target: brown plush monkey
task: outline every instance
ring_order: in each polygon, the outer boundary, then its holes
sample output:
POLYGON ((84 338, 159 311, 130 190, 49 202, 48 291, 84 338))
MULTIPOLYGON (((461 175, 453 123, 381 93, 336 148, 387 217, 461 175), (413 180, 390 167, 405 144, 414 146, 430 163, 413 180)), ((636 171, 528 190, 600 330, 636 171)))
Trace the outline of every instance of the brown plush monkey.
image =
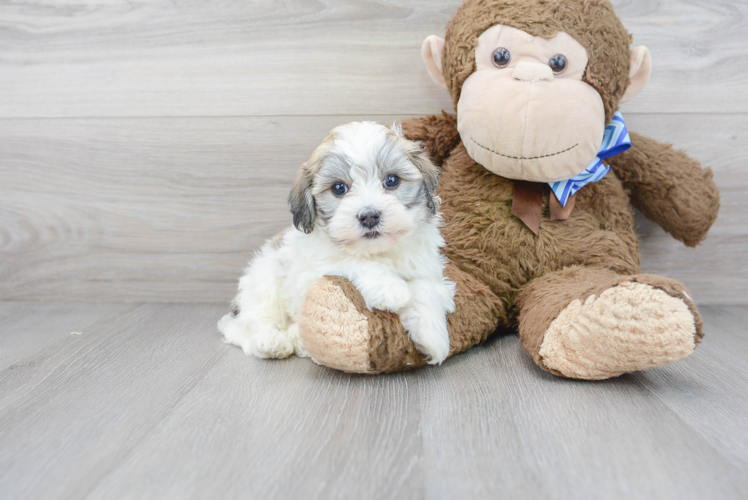
MULTIPOLYGON (((519 324, 520 342, 540 367, 560 376, 583 379, 603 379, 671 363, 690 355, 703 336, 702 323, 696 307, 682 284, 663 277, 639 274, 640 255, 633 222, 632 205, 689 247, 701 242, 718 215, 719 195, 710 171, 668 145, 631 133, 632 149, 598 163, 608 176, 582 186, 568 199, 552 187, 583 172, 598 154, 606 125, 612 122, 620 104, 634 97, 648 81, 652 63, 647 48, 630 49, 631 38, 607 0, 466 0, 448 25, 445 40, 432 36, 424 42, 423 53, 430 75, 450 92, 458 114, 413 119, 403 124, 407 137, 422 141, 443 171, 440 182, 449 278, 457 284, 456 311, 448 317, 452 355, 484 341, 494 331, 519 324)), ((394 314, 367 310, 355 288, 345 279, 330 277, 317 281, 307 294, 300 325, 304 345, 318 363, 349 372, 376 373, 409 369, 426 364, 394 314)))

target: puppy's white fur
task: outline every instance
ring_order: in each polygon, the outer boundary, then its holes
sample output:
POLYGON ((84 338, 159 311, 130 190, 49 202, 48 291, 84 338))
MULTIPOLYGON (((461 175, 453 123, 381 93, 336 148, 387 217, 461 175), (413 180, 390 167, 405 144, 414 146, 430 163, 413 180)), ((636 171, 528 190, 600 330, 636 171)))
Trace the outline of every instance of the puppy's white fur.
POLYGON ((223 317, 218 324, 226 342, 239 346, 248 354, 266 358, 284 358, 294 354, 308 356, 299 337, 299 314, 306 291, 313 281, 326 275, 347 277, 360 292, 368 308, 397 313, 409 336, 432 364, 439 364, 448 356, 450 347, 445 314, 454 310, 454 284, 442 277, 445 261, 439 250, 445 243, 438 229, 441 220, 437 210, 438 199, 434 193, 439 172, 419 146, 403 138, 399 125, 389 129, 373 122, 354 122, 334 129, 301 170, 289 199, 296 228, 290 228, 265 244, 250 264, 240 282, 233 312, 223 317), (369 229, 360 220, 363 213, 380 212, 379 224, 369 229), (349 189, 343 196, 336 196, 331 188, 341 182, 349 189), (390 175, 396 175, 400 183, 396 189, 384 185, 390 175))

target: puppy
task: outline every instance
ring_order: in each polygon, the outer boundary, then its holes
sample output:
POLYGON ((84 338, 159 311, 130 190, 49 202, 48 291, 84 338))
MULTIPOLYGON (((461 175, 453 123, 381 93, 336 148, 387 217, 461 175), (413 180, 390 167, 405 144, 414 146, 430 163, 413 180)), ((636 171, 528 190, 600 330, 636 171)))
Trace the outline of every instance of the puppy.
POLYGON ((233 303, 233 311, 217 323, 225 342, 240 346, 245 353, 265 358, 284 358, 294 354, 308 356, 299 337, 299 314, 306 291, 313 281, 326 275, 345 276, 359 290, 368 308, 397 313, 409 336, 431 364, 439 364, 448 356, 450 348, 445 315, 454 310, 454 284, 443 277, 445 259, 439 251, 445 244, 438 229, 441 219, 437 211, 439 200, 435 193, 439 172, 419 145, 405 139, 399 125, 388 128, 373 122, 355 122, 334 128, 301 169, 289 198, 294 225, 265 244, 249 265, 239 283, 239 292, 233 303))

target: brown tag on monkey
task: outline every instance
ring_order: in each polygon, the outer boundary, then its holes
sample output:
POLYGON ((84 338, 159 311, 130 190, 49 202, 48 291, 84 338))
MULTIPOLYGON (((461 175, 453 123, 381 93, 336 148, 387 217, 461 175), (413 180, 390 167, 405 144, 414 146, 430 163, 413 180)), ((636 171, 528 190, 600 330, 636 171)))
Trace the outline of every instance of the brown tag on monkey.
POLYGON ((545 185, 541 183, 522 181, 515 181, 513 199, 512 214, 521 220, 537 235, 539 235, 539 226, 542 215, 543 197, 545 185))
POLYGON ((553 221, 561 221, 566 220, 570 217, 575 205, 575 195, 568 198, 566 206, 564 207, 557 198, 555 194, 551 191, 550 198, 550 219, 553 221))

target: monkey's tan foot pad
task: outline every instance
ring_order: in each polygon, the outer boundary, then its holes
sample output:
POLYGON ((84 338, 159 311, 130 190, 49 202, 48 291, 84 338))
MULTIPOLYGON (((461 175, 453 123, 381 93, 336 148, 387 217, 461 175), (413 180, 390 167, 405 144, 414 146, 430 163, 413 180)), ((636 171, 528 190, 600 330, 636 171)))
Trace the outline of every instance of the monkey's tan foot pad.
POLYGON ((369 311, 359 293, 349 281, 343 278, 328 276, 315 281, 307 291, 299 323, 299 330, 303 345, 315 363, 350 373, 373 374, 411 369, 426 365, 426 358, 418 352, 401 325, 397 315, 381 311, 369 311))
POLYGON ((636 282, 625 282, 606 290, 598 296, 592 295, 584 301, 575 300, 566 307, 551 324, 546 333, 539 352, 543 363, 550 369, 570 378, 600 380, 618 376, 628 372, 643 370, 672 363, 688 356, 695 349, 697 337, 696 320, 689 307, 684 301, 648 284, 636 282))

